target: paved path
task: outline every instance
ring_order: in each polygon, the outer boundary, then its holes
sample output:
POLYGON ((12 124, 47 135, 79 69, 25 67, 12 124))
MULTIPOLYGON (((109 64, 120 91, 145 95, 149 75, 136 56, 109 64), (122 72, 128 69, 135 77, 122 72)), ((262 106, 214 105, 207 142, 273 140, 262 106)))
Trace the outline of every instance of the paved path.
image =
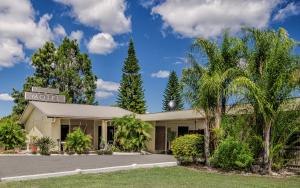
POLYGON ((26 175, 30 175, 42 173, 49 173, 56 172, 69 171, 79 169, 88 169, 108 167, 129 165, 134 164, 144 164, 166 162, 172 162, 176 161, 173 156, 167 155, 162 155, 154 154, 152 155, 132 155, 128 156, 124 155, 104 155, 98 156, 98 155, 64 156, 0 156, 0 178, 6 177, 26 175))

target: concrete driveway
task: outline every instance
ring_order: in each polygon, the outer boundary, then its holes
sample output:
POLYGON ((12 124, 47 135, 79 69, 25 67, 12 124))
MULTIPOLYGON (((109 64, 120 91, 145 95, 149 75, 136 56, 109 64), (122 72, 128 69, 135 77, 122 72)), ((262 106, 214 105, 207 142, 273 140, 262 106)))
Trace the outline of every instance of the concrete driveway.
POLYGON ((78 169, 89 169, 109 167, 130 165, 133 164, 148 164, 153 163, 172 162, 176 161, 173 156, 169 155, 163 155, 153 154, 151 155, 91 155, 57 156, 0 156, 0 178, 16 176, 29 175, 44 173, 50 173, 57 172, 70 171, 78 169))

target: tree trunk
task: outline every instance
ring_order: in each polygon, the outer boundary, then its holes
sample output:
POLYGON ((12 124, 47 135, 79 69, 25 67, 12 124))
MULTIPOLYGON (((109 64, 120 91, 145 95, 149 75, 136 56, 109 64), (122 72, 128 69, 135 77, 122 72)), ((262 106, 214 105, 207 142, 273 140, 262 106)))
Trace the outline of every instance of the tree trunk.
POLYGON ((205 158, 205 162, 207 166, 210 166, 209 157, 210 159, 210 148, 209 150, 210 144, 209 145, 210 139, 209 125, 209 121, 208 118, 205 118, 205 122, 204 137, 204 150, 205 158))
POLYGON ((271 165, 270 154, 270 137, 271 123, 270 122, 266 123, 266 124, 264 128, 264 148, 263 161, 264 169, 265 173, 271 174, 270 173, 272 172, 271 167, 272 163, 271 165))
POLYGON ((214 134, 214 144, 213 142, 214 146, 214 149, 216 149, 218 145, 219 141, 219 136, 218 134, 221 126, 222 112, 222 108, 220 105, 216 107, 215 116, 214 134))

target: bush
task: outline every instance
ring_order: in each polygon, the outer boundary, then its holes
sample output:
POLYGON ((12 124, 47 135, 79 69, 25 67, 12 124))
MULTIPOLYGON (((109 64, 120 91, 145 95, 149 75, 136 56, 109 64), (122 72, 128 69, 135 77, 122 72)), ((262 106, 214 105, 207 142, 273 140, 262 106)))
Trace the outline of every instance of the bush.
POLYGON ((68 134, 66 140, 66 151, 67 149, 68 153, 72 153, 75 152, 79 154, 85 153, 89 150, 91 146, 91 142, 92 138, 88 135, 86 135, 82 132, 80 128, 78 128, 73 131, 73 132, 68 134))
POLYGON ((247 144, 238 141, 231 137, 228 137, 220 143, 210 160, 212 164, 214 166, 229 170, 234 169, 243 170, 241 169, 246 169, 250 167, 253 161, 253 155, 250 150, 247 144))
POLYGON ((185 135, 177 138, 172 142, 171 149, 173 153, 175 158, 181 163, 192 162, 196 162, 197 158, 202 158, 203 156, 204 151, 203 140, 203 136, 202 136, 198 134, 192 134, 188 135, 185 135))
POLYGON ((112 122, 112 123, 115 127, 114 146, 118 148, 122 151, 128 151, 133 152, 140 151, 144 149, 146 149, 146 143, 150 140, 150 136, 149 131, 150 130, 152 126, 151 124, 138 119, 133 115, 128 115, 130 116, 125 116, 121 118, 114 118, 112 122))
POLYGON ((17 147, 21 147, 25 145, 25 133, 21 126, 17 124, 14 120, 10 119, 6 119, 6 120, 0 122, 0 142, 4 145, 6 149, 13 149, 17 147))
POLYGON ((38 139, 37 138, 36 144, 39 148, 39 151, 41 155, 50 155, 50 151, 54 145, 54 141, 51 138, 47 137, 42 137, 38 139))

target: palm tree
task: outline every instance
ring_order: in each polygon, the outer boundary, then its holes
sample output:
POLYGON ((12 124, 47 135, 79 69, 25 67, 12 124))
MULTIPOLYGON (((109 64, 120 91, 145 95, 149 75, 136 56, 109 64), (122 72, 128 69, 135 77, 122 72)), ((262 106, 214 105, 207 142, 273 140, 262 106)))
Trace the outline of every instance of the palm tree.
MULTIPOLYGON (((209 165, 209 161, 208 161, 210 153, 209 149, 210 135, 209 126, 212 119, 214 119, 214 127, 213 129, 215 133, 220 129, 222 115, 225 113, 226 108, 227 96, 226 92, 230 83, 236 76, 242 74, 238 66, 238 65, 242 56, 243 43, 240 39, 229 37, 228 33, 225 32, 221 48, 219 48, 217 44, 206 39, 198 38, 192 46, 192 50, 200 50, 207 57, 208 61, 207 66, 203 66, 197 63, 195 56, 192 54, 189 55, 189 61, 192 66, 184 70, 182 80, 184 95, 187 100, 196 111, 203 111, 205 118, 205 150, 206 164, 209 165)), ((218 141, 216 137, 214 145, 216 147, 218 141)))
MULTIPOLYGON (((209 94, 214 96, 214 101, 212 105, 214 106, 214 114, 213 116, 215 120, 214 127, 215 131, 218 131, 220 128, 222 115, 224 115, 226 111, 226 105, 228 98, 228 96, 226 92, 231 81, 238 75, 243 74, 239 66, 241 60, 243 55, 244 44, 242 40, 238 38, 230 37, 226 31, 224 34, 222 43, 220 47, 216 44, 218 43, 202 38, 198 38, 192 46, 192 50, 200 50, 207 58, 208 63, 206 67, 198 68, 201 72, 202 78, 200 79, 202 87, 201 92, 208 92, 209 94)), ((195 62, 195 59, 191 54, 190 59, 195 62)))
POLYGON ((245 95, 249 103, 253 106, 256 122, 263 129, 264 147, 263 160, 266 173, 271 173, 272 160, 270 156, 270 136, 272 125, 273 125, 277 115, 280 111, 282 106, 290 96, 292 91, 294 90, 299 82, 300 75, 296 73, 300 67, 299 61, 291 54, 296 44, 294 40, 290 38, 285 30, 281 28, 278 32, 269 30, 261 31, 257 29, 247 29, 246 32, 247 43, 246 58, 247 68, 244 75, 235 79, 232 83, 234 90, 245 95))

